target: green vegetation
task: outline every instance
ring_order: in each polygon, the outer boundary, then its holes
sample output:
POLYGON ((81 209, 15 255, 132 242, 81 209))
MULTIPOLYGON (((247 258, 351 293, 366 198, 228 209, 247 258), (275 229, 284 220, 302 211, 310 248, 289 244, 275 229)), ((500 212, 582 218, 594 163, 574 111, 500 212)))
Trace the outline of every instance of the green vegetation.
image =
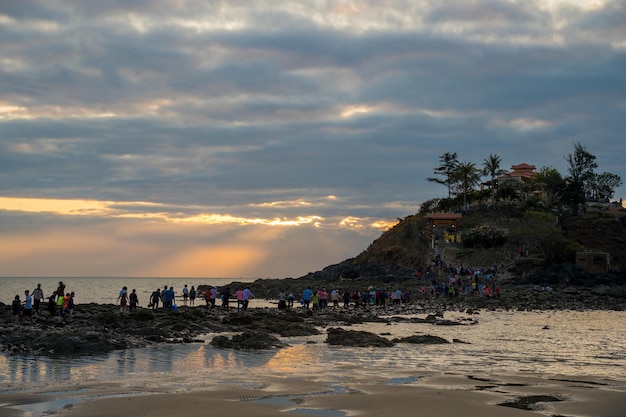
POLYGON ((540 260, 548 270, 551 265, 574 264, 576 251, 598 250, 610 253, 615 267, 626 266, 626 211, 620 207, 597 203, 597 207, 587 204, 592 198, 605 200, 612 197, 621 180, 617 175, 608 173, 596 174, 596 158, 582 145, 576 142, 573 152, 565 157, 569 165, 568 175, 564 176, 552 167, 543 167, 518 181, 499 182, 498 178, 505 172, 500 168, 501 158, 493 154, 484 160, 482 171, 471 162, 459 162, 457 153, 448 152, 440 156, 440 165, 434 168, 434 177, 426 179, 446 186, 449 197, 429 200, 421 204, 420 212, 402 219, 394 227, 372 243, 368 249, 352 260, 354 265, 375 264, 392 264, 415 270, 423 269, 431 263, 434 253, 427 216, 429 213, 448 212, 462 213, 463 217, 459 221, 459 243, 447 243, 440 238, 435 242, 439 250, 445 251, 446 260, 476 266, 488 266, 496 263, 511 267, 520 255, 520 248, 525 249, 525 257, 540 260), (489 180, 478 189, 481 175, 489 176, 489 180))
POLYGON ((463 235, 463 244, 465 247, 484 248, 489 248, 501 246, 506 242, 509 233, 507 229, 502 228, 489 224, 484 224, 468 230, 463 235))
POLYGON ((421 213, 455 211, 465 212, 478 206, 491 206, 512 205, 554 212, 561 217, 568 214, 576 216, 588 200, 605 201, 613 197, 616 188, 622 184, 621 178, 616 174, 605 172, 598 174, 594 171, 598 166, 594 155, 589 152, 583 144, 575 143, 573 152, 565 156, 568 166, 568 176, 563 176, 553 167, 542 167, 532 176, 520 177, 518 181, 499 181, 498 177, 505 173, 500 167, 501 159, 498 155, 492 154, 483 161, 483 170, 478 169, 474 163, 459 161, 457 153, 446 152, 439 157, 440 164, 433 169, 435 176, 426 180, 447 186, 448 198, 430 200, 422 205, 421 213), (482 185, 480 190, 476 189, 480 183, 481 175, 491 178, 482 185))

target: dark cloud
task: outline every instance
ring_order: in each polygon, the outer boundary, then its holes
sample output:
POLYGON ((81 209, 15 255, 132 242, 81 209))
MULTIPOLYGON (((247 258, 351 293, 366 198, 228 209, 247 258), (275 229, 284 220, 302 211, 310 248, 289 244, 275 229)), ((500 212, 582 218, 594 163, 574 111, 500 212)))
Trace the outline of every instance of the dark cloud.
MULTIPOLYGON (((602 3, 591 8, 571 2, 549 6, 540 2, 457 1, 451 2, 391 2, 383 9, 375 2, 317 7, 306 4, 227 2, 143 1, 49 3, 42 1, 3 2, 0 6, 0 132, 0 192, 6 196, 117 201, 115 210, 133 216, 167 214, 167 219, 205 214, 287 219, 315 215, 324 217, 323 230, 330 234, 329 224, 347 216, 391 220, 414 213, 421 201, 446 194, 443 187, 427 181, 443 152, 457 152, 460 159, 480 165, 491 153, 501 156, 504 169, 521 162, 567 170, 564 156, 580 141, 598 158, 599 169, 626 177, 622 160, 626 79, 626 33, 624 29, 624 1, 602 3), (137 205, 138 200, 156 205, 137 205)), ((372 231, 359 235, 365 247, 372 231)), ((341 238, 354 243, 353 233, 341 238)), ((280 240, 265 245, 280 248, 280 240)))

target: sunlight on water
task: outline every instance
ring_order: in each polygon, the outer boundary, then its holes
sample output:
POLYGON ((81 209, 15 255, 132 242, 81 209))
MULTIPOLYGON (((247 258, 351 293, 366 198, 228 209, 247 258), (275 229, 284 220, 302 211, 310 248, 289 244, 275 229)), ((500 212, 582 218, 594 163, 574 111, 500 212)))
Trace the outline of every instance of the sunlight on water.
MULTIPOLYGON (((176 344, 118 351, 103 356, 72 359, 58 359, 0 355, 0 379, 5 391, 26 387, 32 389, 92 382, 107 382, 162 387, 177 390, 229 381, 245 381, 249 375, 276 375, 292 377, 325 378, 330 381, 346 378, 401 378, 416 377, 425 372, 451 372, 466 375, 532 373, 626 379, 626 335, 624 331, 626 312, 483 312, 475 317, 479 324, 458 326, 405 323, 352 325, 349 329, 369 331, 392 339, 417 334, 427 334, 442 337, 453 343, 441 345, 417 345, 401 343, 389 348, 353 348, 330 346, 324 343, 325 335, 282 339, 291 346, 285 348, 258 352, 243 352, 215 349, 207 342, 203 344, 176 344)), ((454 314, 448 313, 445 318, 452 318, 454 314)), ((206 335, 208 342, 214 335, 206 335)))

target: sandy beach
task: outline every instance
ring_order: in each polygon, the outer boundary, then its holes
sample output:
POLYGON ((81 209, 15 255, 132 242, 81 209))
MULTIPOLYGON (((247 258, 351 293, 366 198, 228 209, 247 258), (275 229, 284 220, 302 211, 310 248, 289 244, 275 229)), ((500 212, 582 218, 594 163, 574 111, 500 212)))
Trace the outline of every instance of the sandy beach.
POLYGON ((462 415, 470 417, 520 417, 532 415, 591 417, 623 417, 626 409, 626 381, 577 378, 573 379, 562 376, 473 376, 445 374, 421 375, 414 381, 399 374, 397 383, 389 383, 388 378, 351 380, 340 386, 330 386, 321 378, 304 376, 299 379, 261 376, 246 377, 246 383, 221 384, 184 392, 165 392, 156 387, 85 384, 66 391, 13 393, 0 396, 0 415, 9 417, 18 416, 41 415, 30 405, 42 401, 57 402, 58 408, 54 413, 70 417, 91 417, 121 415, 164 417, 179 415, 190 417, 211 415, 270 417, 283 414, 335 417, 344 416, 405 416, 424 415, 433 417, 462 415), (505 402, 516 406, 504 406, 505 402))

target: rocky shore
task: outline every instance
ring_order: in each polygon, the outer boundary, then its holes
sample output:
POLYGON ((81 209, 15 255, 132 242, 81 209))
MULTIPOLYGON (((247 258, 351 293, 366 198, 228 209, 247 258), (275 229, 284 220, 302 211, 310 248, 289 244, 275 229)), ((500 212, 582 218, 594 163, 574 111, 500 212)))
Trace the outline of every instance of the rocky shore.
MULTIPOLYGON (((258 349, 279 348, 285 345, 280 338, 328 333, 326 343, 356 346, 383 346, 388 344, 377 335, 349 332, 343 329, 357 323, 407 321, 429 325, 476 325, 481 310, 523 311, 534 310, 608 310, 623 311, 626 307, 625 287, 599 285, 588 287, 555 287, 506 284, 499 298, 486 298, 475 295, 466 295, 460 298, 422 299, 415 295, 411 302, 387 309, 367 308, 329 308, 315 313, 299 307, 282 312, 275 308, 253 308, 239 312, 232 308, 228 311, 218 307, 212 310, 199 307, 179 307, 177 311, 139 308, 128 314, 121 314, 117 306, 109 304, 89 304, 77 305, 72 321, 58 317, 48 320, 36 316, 33 323, 12 323, 10 306, 0 305, 0 349, 3 353, 54 356, 69 356, 103 354, 114 350, 140 347, 162 343, 187 343, 202 342, 197 336, 212 333, 225 333, 214 337, 211 343, 218 348, 239 349, 258 349), (451 321, 444 318, 447 311, 464 312, 467 318, 460 321, 451 321)), ((250 287, 260 292, 262 285, 267 292, 276 292, 279 287, 289 290, 289 284, 302 288, 312 284, 297 280, 291 283, 281 280, 260 280, 250 287)), ((363 288, 376 283, 370 279, 366 283, 351 279, 350 286, 363 288)), ((440 343, 428 338, 419 340, 393 341, 389 343, 440 343)), ((379 286, 392 284, 378 281, 379 286)))

